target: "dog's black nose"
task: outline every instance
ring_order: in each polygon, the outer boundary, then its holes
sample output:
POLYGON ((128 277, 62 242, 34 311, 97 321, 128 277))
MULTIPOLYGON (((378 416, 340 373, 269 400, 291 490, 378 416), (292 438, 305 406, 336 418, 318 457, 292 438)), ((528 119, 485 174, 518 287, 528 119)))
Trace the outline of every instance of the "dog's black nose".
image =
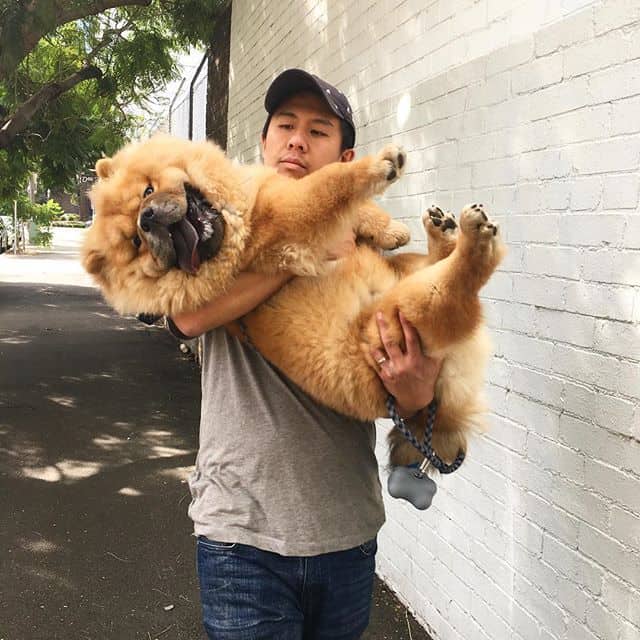
POLYGON ((141 212, 139 224, 141 229, 146 232, 149 232, 151 227, 150 227, 149 223, 154 220, 155 213, 152 207, 147 207, 141 212))

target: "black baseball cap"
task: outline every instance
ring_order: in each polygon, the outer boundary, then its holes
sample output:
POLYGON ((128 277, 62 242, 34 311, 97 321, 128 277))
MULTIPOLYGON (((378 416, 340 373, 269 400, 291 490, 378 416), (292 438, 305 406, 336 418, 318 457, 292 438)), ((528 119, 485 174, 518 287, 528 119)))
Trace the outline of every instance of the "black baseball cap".
POLYGON ((301 69, 287 69, 275 78, 267 91, 265 98, 265 109, 271 116, 283 101, 292 95, 305 91, 311 91, 322 96, 330 110, 339 118, 345 122, 351 134, 350 139, 344 140, 344 148, 353 148, 355 144, 355 126, 353 122, 353 115, 351 106, 345 95, 335 87, 317 76, 301 69))

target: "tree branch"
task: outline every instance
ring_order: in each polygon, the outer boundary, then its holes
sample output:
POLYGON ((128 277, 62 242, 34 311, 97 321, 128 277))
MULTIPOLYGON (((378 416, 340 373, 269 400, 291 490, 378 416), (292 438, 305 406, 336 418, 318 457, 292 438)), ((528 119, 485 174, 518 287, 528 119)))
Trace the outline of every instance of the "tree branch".
POLYGON ((138 5, 139 6, 149 6, 152 0, 94 0, 82 3, 82 9, 79 2, 78 5, 69 7, 59 0, 52 0, 56 8, 56 27, 90 15, 95 15, 103 12, 108 9, 126 6, 138 5))
POLYGON ((149 6, 152 0, 88 0, 84 2, 70 3, 59 0, 33 0, 24 7, 25 19, 21 26, 20 35, 20 41, 15 50, 9 51, 6 45, 1 44, 8 41, 8 35, 5 31, 5 25, 0 25, 0 80, 6 79, 17 67, 22 60, 32 51, 43 36, 54 31, 60 26, 69 22, 101 13, 109 9, 126 6, 149 6), (45 21, 40 18, 44 14, 52 15, 54 19, 45 21))
POLYGON ((121 36, 123 32, 129 29, 134 25, 129 21, 119 29, 115 30, 109 30, 105 31, 103 39, 87 54, 85 61, 87 65, 93 61, 99 52, 103 50, 110 45, 111 45, 115 37, 121 36))
POLYGON ((53 82, 44 86, 35 94, 20 106, 11 117, 6 119, 0 131, 0 149, 6 149, 17 135, 24 130, 35 113, 41 108, 84 80, 102 77, 102 72, 96 66, 86 66, 60 82, 53 82))

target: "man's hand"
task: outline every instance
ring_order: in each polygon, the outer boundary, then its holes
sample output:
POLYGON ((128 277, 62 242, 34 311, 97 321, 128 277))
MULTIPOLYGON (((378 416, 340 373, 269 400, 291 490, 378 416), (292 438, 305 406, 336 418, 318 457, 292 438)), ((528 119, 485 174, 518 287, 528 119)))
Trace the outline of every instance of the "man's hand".
POLYGON ((374 349, 371 354, 377 365, 377 372, 387 391, 395 397, 398 411, 402 417, 409 418, 428 405, 433 400, 435 383, 443 361, 428 357, 423 354, 419 335, 416 329, 400 311, 399 320, 404 333, 405 351, 391 338, 387 322, 379 311, 376 318, 384 350, 374 349))

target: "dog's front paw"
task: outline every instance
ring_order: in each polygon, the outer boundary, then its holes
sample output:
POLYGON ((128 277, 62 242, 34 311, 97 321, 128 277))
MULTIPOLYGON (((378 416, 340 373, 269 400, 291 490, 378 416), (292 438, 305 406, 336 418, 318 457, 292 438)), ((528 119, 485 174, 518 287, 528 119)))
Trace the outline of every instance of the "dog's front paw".
POLYGON ((460 220, 460 229, 463 234, 473 241, 478 242, 486 242, 492 240, 498 233, 498 228, 488 217, 485 212, 482 204, 470 204, 465 207, 461 213, 460 220))
POLYGON ((403 173, 406 162, 406 154, 400 145, 390 144, 383 148, 381 152, 374 158, 373 171, 378 182, 374 186, 375 192, 380 192, 399 179, 403 173))

